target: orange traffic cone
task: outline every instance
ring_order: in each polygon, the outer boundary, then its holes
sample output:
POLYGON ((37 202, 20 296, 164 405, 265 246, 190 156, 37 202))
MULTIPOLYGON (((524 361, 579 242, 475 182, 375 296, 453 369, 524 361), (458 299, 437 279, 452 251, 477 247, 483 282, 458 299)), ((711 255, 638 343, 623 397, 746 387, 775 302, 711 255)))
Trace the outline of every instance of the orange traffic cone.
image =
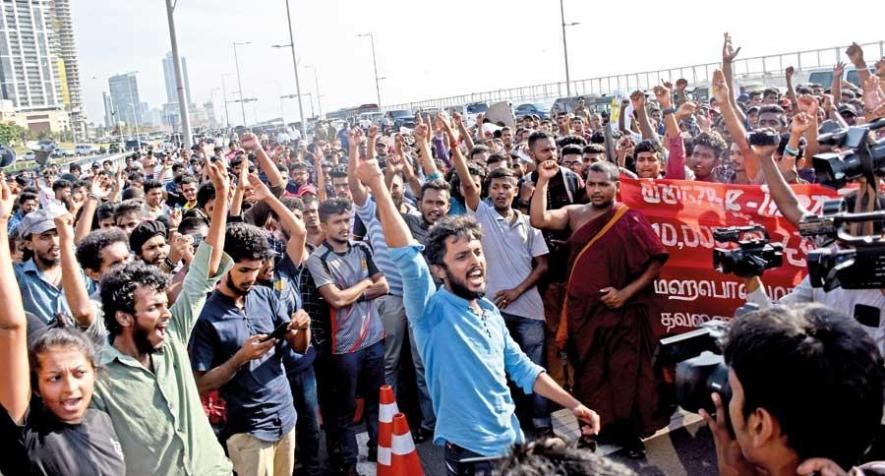
POLYGON ((393 434, 391 450, 392 454, 391 463, 391 476, 423 476, 424 474, 409 428, 405 415, 401 413, 397 413, 393 418, 393 434))
POLYGON ((390 385, 384 385, 380 387, 379 410, 378 447, 376 471, 377 476, 389 476, 392 474, 391 469, 391 449, 393 434, 393 417, 399 412, 392 389, 390 385))

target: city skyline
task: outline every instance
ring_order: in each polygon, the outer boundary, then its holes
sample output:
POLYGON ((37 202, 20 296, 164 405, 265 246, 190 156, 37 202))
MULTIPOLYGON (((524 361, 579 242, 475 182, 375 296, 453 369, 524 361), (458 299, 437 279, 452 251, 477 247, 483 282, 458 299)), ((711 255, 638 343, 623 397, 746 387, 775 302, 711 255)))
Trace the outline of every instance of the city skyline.
MULTIPOLYGON (((315 66, 325 112, 375 101, 375 83, 369 39, 357 37, 361 33, 374 33, 381 93, 384 103, 391 105, 409 101, 564 80, 559 2, 502 1, 470 2, 454 0, 443 6, 394 0, 382 11, 373 6, 338 0, 303 2, 291 1, 295 47, 300 63, 302 93, 316 94, 313 73, 303 66, 315 66), (457 60, 439 62, 441 57, 457 60)), ((707 3, 696 0, 684 2, 676 10, 659 9, 649 2, 636 2, 630 9, 646 13, 638 16, 627 16, 622 5, 596 4, 565 0, 566 21, 581 23, 567 29, 572 80, 608 75, 714 62, 720 58, 722 32, 730 30, 744 58, 881 40, 874 16, 862 16, 849 27, 809 30, 770 29, 759 35, 759 10, 800 23, 812 20, 810 11, 824 2, 812 1, 807 12, 785 4, 750 0, 730 12, 725 21, 712 21, 707 3), (682 23, 691 27, 661 28, 682 23)), ((280 0, 221 4, 208 0, 180 1, 175 12, 181 55, 187 57, 192 102, 200 104, 213 99, 216 115, 223 118, 222 77, 227 74, 227 100, 237 99, 232 42, 252 42, 239 49, 244 97, 257 97, 258 103, 246 108, 249 122, 285 115, 288 121, 297 120, 297 106, 290 100, 281 105, 279 96, 295 93, 291 52, 270 46, 288 44, 284 3, 280 0), (263 28, 242 28, 258 24, 263 28)), ((168 29, 163 5, 80 0, 73 4, 75 24, 84 77, 105 78, 119 71, 141 70, 143 95, 148 102, 157 106, 166 100, 160 65, 155 61, 169 50, 168 29), (107 37, 126 40, 108 42, 107 37)), ((84 83, 86 110, 93 122, 102 117, 101 82, 93 80, 84 83)), ((231 119, 242 122, 231 109, 231 119)), ((877 51, 867 52, 872 59, 877 51)))

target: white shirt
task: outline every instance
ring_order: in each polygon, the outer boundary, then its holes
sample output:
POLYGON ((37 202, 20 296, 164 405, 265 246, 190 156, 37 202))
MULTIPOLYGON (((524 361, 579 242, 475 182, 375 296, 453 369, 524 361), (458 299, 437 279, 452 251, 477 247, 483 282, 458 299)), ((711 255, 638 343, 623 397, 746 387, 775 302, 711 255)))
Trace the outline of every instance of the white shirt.
MULTIPOLYGON (((863 289, 849 290, 837 288, 827 292, 822 288, 815 288, 811 286, 809 277, 807 275, 792 292, 779 300, 777 304, 812 303, 819 303, 841 312, 851 317, 855 317, 855 309, 857 305, 864 305, 873 307, 880 310, 879 327, 871 327, 859 323, 875 342, 881 353, 885 354, 885 316, 882 312, 885 307, 885 291, 878 289, 863 289)), ((771 301, 761 287, 747 294, 747 302, 757 304, 761 310, 771 307, 771 301)))

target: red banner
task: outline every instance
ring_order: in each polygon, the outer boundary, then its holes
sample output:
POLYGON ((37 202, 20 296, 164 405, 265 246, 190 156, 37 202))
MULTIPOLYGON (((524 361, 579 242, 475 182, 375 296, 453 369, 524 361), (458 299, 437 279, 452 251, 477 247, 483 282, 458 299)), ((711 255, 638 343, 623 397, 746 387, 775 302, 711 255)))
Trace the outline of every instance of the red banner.
MULTIPOLYGON (((684 332, 712 319, 730 319, 737 308, 745 302, 746 293, 743 278, 719 273, 713 269, 713 228, 762 224, 769 234, 772 243, 783 243, 783 267, 766 271, 763 278, 769 296, 775 300, 788 293, 804 276, 806 271, 805 254, 813 245, 799 235, 794 226, 781 216, 766 186, 734 185, 675 180, 635 180, 622 177, 619 200, 644 214, 671 255, 654 284, 660 307, 652 312, 653 324, 658 335, 684 332)), ((824 202, 838 196, 836 191, 817 185, 797 185, 792 187, 802 206, 814 213, 819 213, 824 202)))

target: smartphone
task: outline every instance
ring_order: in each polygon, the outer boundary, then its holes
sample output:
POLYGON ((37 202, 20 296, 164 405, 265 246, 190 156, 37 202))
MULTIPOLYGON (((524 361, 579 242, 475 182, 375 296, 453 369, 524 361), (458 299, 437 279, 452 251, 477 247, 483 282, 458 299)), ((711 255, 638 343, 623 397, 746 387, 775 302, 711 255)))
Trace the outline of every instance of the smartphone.
POLYGON ((265 338, 261 339, 261 343, 271 339, 282 339, 288 330, 289 322, 283 322, 274 329, 271 334, 267 335, 265 338))

